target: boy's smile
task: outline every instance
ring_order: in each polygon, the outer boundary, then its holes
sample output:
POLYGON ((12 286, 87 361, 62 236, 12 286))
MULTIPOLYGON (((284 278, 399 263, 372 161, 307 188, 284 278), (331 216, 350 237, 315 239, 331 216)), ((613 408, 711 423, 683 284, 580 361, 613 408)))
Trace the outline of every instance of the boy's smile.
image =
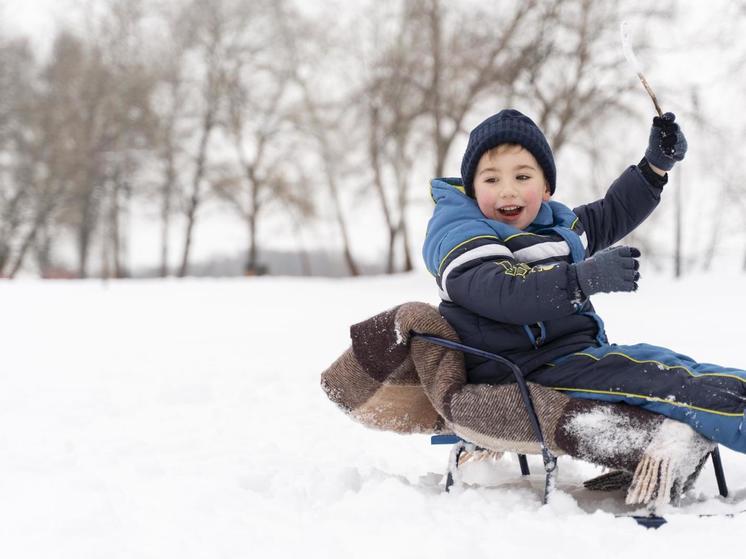
POLYGON ((474 180, 475 197, 481 212, 487 217, 510 225, 523 230, 535 220, 543 201, 548 201, 551 196, 542 170, 533 155, 521 146, 513 144, 503 144, 483 154, 478 164, 474 180))

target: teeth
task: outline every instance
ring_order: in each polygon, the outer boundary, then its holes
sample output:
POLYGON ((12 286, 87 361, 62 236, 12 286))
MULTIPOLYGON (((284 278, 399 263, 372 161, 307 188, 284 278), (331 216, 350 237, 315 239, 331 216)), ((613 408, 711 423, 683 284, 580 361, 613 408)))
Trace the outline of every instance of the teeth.
POLYGON ((506 207, 498 208, 502 211, 511 211, 516 210, 520 208, 520 206, 510 206, 506 207))

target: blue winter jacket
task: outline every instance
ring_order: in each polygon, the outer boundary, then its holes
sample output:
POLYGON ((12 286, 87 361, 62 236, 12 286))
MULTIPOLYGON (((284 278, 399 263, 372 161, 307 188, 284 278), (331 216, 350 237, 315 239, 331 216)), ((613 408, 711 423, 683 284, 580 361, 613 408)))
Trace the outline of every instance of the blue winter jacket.
MULTIPOLYGON (((662 187, 649 182, 638 166, 630 166, 612 184, 603 199, 572 209, 554 201, 544 202, 534 222, 525 231, 485 217, 474 200, 464 194, 460 179, 446 178, 431 181, 431 192, 436 205, 426 233, 423 254, 428 269, 436 278, 441 298, 440 312, 455 329, 465 344, 501 354, 516 362, 526 374, 560 356, 607 342, 603 325, 588 299, 583 298, 571 265, 618 241, 638 226, 659 203, 662 187)), ((502 383, 511 381, 510 371, 497 363, 466 354, 466 366, 470 382, 502 383)))

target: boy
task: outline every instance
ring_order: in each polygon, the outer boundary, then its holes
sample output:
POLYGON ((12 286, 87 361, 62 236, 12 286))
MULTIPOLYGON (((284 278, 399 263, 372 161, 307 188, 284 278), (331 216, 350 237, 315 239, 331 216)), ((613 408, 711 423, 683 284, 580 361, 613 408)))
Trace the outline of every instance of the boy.
MULTIPOLYGON (((461 168, 462 179, 433 179, 432 193, 436 206, 428 227, 423 253, 429 271, 436 277, 442 301, 440 311, 466 344, 504 355, 518 364, 528 380, 565 392, 572 396, 630 403, 687 423, 703 435, 736 450, 746 453, 746 435, 740 431, 746 405, 746 372, 698 362, 664 348, 642 344, 623 346, 608 343, 601 318, 596 314, 588 297, 599 292, 636 291, 639 250, 624 246, 611 246, 636 228, 657 206, 669 170, 686 155, 687 142, 672 113, 654 118, 645 156, 638 165, 627 168, 611 186, 603 199, 571 209, 551 199, 556 187, 556 171, 552 152, 544 136, 531 119, 516 110, 506 109, 482 122, 471 133, 461 168)), ((495 362, 465 355, 469 383, 510 383, 511 373, 495 362)))

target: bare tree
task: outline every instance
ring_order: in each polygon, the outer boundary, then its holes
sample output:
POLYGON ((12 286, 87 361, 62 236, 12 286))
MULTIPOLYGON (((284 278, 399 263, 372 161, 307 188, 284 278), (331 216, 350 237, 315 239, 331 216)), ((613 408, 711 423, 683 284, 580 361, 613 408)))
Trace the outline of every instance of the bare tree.
POLYGON ((290 116, 290 97, 292 86, 292 73, 286 51, 278 42, 278 24, 275 18, 276 12, 271 3, 254 2, 240 5, 231 20, 246 35, 229 54, 230 59, 225 62, 231 67, 226 82, 226 108, 225 127, 236 155, 240 171, 233 180, 223 180, 216 189, 238 212, 247 225, 249 243, 244 270, 247 275, 254 275, 262 271, 258 261, 257 225, 266 207, 274 201, 281 201, 286 210, 294 207, 297 216, 308 216, 311 212, 307 196, 294 196, 294 191, 301 185, 291 179, 293 168, 298 166, 294 156, 298 149, 293 140, 294 131, 290 116))
MULTIPOLYGON (((367 101, 365 108, 369 131, 367 151, 375 188, 381 207, 388 234, 387 271, 395 270, 395 248, 397 239, 401 237, 405 271, 412 267, 406 220, 412 171, 424 154, 431 154, 434 176, 442 176, 453 144, 464 133, 466 120, 481 103, 514 97, 520 80, 526 81, 545 61, 545 43, 540 23, 554 18, 561 1, 535 0, 527 2, 501 2, 498 11, 494 7, 446 5, 439 0, 419 0, 412 2, 387 3, 394 15, 383 11, 381 23, 374 25, 370 68, 363 87, 367 101)), ((377 4, 366 19, 376 22, 381 12, 377 4)))
POLYGON ((103 62, 111 71, 119 86, 109 109, 109 125, 116 132, 116 139, 104 158, 105 168, 103 190, 103 219, 102 252, 104 277, 111 275, 118 278, 128 276, 126 243, 131 200, 137 183, 141 181, 141 176, 152 160, 151 149, 154 142, 154 121, 151 109, 151 100, 155 82, 155 77, 147 64, 146 47, 142 25, 145 14, 141 0, 109 0, 96 33, 96 43, 101 45, 103 62))
POLYGON ((160 260, 159 273, 161 277, 169 276, 170 236, 173 215, 178 208, 178 197, 183 193, 185 174, 182 168, 186 166, 187 142, 191 125, 188 111, 189 85, 187 78, 187 59, 188 49, 192 41, 189 11, 165 4, 159 12, 167 38, 154 46, 154 55, 150 64, 155 74, 156 80, 153 95, 154 154, 158 162, 158 170, 155 189, 159 207, 160 231, 160 260))
POLYGON ((108 85, 113 82, 112 76, 103 64, 99 49, 89 49, 82 40, 69 32, 62 32, 56 38, 51 58, 43 74, 45 93, 45 102, 51 105, 49 112, 62 128, 70 149, 66 150, 70 158, 70 169, 73 175, 68 177, 69 195, 60 216, 61 220, 76 231, 78 258, 78 277, 87 277, 92 236, 99 217, 104 153, 111 145, 114 139, 105 122, 108 85))
POLYGON ((354 92, 355 98, 367 99, 365 104, 360 103, 359 108, 368 127, 367 150, 368 161, 371 169, 373 186, 380 203, 388 237, 386 263, 387 274, 396 271, 396 246, 400 238, 403 260, 403 271, 410 271, 413 267, 408 235, 407 218, 411 173, 416 159, 423 148, 416 142, 421 133, 420 121, 427 113, 427 92, 414 77, 418 75, 422 62, 417 44, 420 40, 416 5, 404 3, 398 13, 393 16, 379 11, 380 5, 374 5, 366 19, 373 22, 372 38, 370 42, 371 58, 362 87, 362 95, 354 92))
POLYGON ((27 234, 28 217, 32 210, 33 200, 29 186, 31 169, 21 163, 28 154, 27 149, 28 136, 25 132, 26 123, 23 117, 23 107, 34 94, 31 72, 35 62, 29 46, 23 39, 9 42, 0 42, 0 275, 7 274, 11 259, 23 250, 23 239, 27 234))
MULTIPOLYGON (((71 174, 62 173, 68 179, 69 195, 58 218, 75 230, 78 254, 78 276, 87 278, 90 253, 96 231, 107 203, 107 194, 118 197, 122 190, 116 185, 107 193, 106 183, 113 176, 120 176, 131 168, 132 153, 144 146, 150 82, 136 61, 131 48, 124 42, 132 30, 126 28, 136 14, 127 11, 113 14, 113 22, 106 19, 98 22, 102 27, 89 30, 86 38, 79 37, 68 31, 61 32, 56 39, 50 59, 42 74, 45 104, 49 105, 48 112, 60 130, 50 132, 64 135, 61 139, 71 174), (118 33, 113 32, 112 25, 117 26, 118 33)), ((119 236, 120 230, 109 228, 110 234, 119 236)), ((117 254, 115 268, 123 270, 117 254)), ((118 239, 101 241, 120 245, 118 239)))
POLYGON ((344 164, 349 161, 352 155, 350 129, 345 127, 345 122, 351 115, 350 107, 339 101, 346 99, 343 93, 335 99, 330 91, 324 91, 318 86, 324 66, 320 64, 313 66, 305 61, 321 61, 333 48, 328 39, 328 30, 313 25, 290 6, 288 2, 275 2, 275 17, 279 26, 281 42, 285 47, 292 71, 293 82, 298 87, 300 99, 295 112, 295 121, 298 128, 311 139, 320 163, 321 171, 332 205, 342 247, 345 263, 350 274, 356 276, 360 274, 358 263, 353 256, 345 209, 343 204, 341 179, 344 164))
MULTIPOLYGON (((251 59, 253 53, 251 41, 257 42, 250 31, 262 31, 260 22, 252 23, 254 17, 261 12, 261 3, 247 3, 236 0, 193 0, 182 7, 177 16, 167 20, 175 35, 183 38, 183 48, 186 53, 181 71, 173 67, 168 81, 172 100, 184 99, 184 104, 189 107, 187 117, 192 123, 186 127, 191 147, 181 147, 190 161, 191 173, 185 180, 186 195, 184 207, 185 223, 184 243, 178 275, 183 278, 188 271, 194 232, 199 210, 209 192, 205 185, 214 181, 210 176, 211 169, 216 170, 219 163, 212 161, 211 144, 222 130, 229 129, 243 131, 241 123, 232 122, 226 127, 229 121, 244 118, 233 99, 232 114, 227 106, 229 91, 233 87, 232 94, 240 99, 241 92, 236 89, 233 72, 240 71, 251 59), (252 24, 250 30, 244 27, 252 24)), ((174 126, 180 116, 173 113, 165 123, 167 140, 161 157, 166 161, 165 190, 170 191, 179 180, 174 165, 177 148, 173 140, 174 126)), ((228 183, 223 178, 215 180, 225 188, 228 183)), ((168 213, 168 204, 164 203, 164 216, 168 213)))
MULTIPOLYGON (((301 245, 315 207, 328 209, 350 275, 361 273, 352 249, 356 187, 373 192, 384 223, 385 269, 389 272, 413 268, 408 223, 414 180, 427 166, 435 176, 442 176, 472 123, 502 107, 520 103, 540 123, 557 154, 569 148, 587 149, 599 170, 610 158, 597 144, 599 122, 611 115, 634 114, 628 91, 638 87, 621 61, 617 23, 625 14, 612 0, 542 0, 448 3, 441 0, 386 0, 352 8, 359 24, 346 35, 323 10, 317 20, 295 0, 192 0, 164 3, 154 19, 151 2, 108 0, 91 8, 88 25, 77 31, 60 31, 44 64, 37 64, 28 45, 0 40, 0 275, 15 275, 35 252, 42 275, 54 274, 55 246, 72 233, 75 239, 78 275, 85 277, 100 253, 103 275, 128 275, 127 226, 134 197, 144 194, 158 201, 161 275, 167 275, 172 251, 168 242, 179 211, 183 216, 183 240, 176 273, 187 275, 200 214, 212 195, 225 199, 244 221, 248 238, 245 269, 249 274, 259 271, 259 233, 268 219, 281 213, 298 239, 305 271, 311 266, 301 245), (322 187, 312 191, 306 184, 314 181, 322 187)), ((663 8, 637 13, 638 20, 658 16, 663 8)), ((733 199, 744 193, 734 179, 733 199)), ((742 4, 734 4, 729 13, 741 14, 742 4)))
MULTIPOLYGON (((23 74, 17 74, 14 81, 16 88, 21 84, 26 84, 24 88, 7 97, 13 100, 13 121, 18 125, 13 128, 12 136, 14 148, 11 177, 8 183, 21 196, 13 195, 10 203, 5 205, 2 240, 2 272, 12 279, 21 268, 29 252, 44 232, 52 228, 52 220, 58 220, 62 210, 70 200, 74 180, 78 175, 79 147, 68 134, 73 117, 60 102, 60 91, 55 88, 55 78, 52 65, 47 65, 40 80, 33 79, 33 88, 28 77, 24 80, 20 79, 23 74)), ((39 260, 40 272, 43 278, 52 273, 51 251, 52 235, 47 235, 47 257, 39 260)), ((21 58, 21 62, 25 64, 29 75, 35 73, 33 59, 28 55, 21 58)), ((57 42, 54 53, 62 46, 57 42)), ((3 64, 3 68, 10 69, 12 65, 3 64)))
POLYGON ((498 98, 509 99, 515 95, 518 79, 534 74, 545 61, 546 40, 542 31, 544 25, 550 25, 558 6, 564 0, 529 0, 522 2, 502 1, 497 9, 494 5, 477 6, 461 11, 454 5, 445 6, 441 0, 420 0, 422 28, 426 30, 425 65, 428 71, 424 78, 429 100, 428 104, 432 125, 435 160, 434 167, 435 176, 443 176, 446 160, 454 142, 463 132, 466 119, 481 101, 498 98))
MULTIPOLYGON (((538 123, 545 131, 555 152, 560 152, 567 142, 582 132, 592 132, 596 123, 607 115, 634 113, 628 93, 640 86, 630 78, 631 71, 626 64, 618 47, 618 22, 625 15, 617 3, 610 0, 566 0, 555 4, 551 18, 541 20, 540 32, 544 39, 542 56, 546 63, 537 66, 518 90, 518 94, 532 100, 531 105, 536 105, 538 123)), ((648 8, 644 15, 648 21, 665 13, 663 7, 648 8)), ((647 47, 641 34, 637 50, 643 51, 647 47)))
POLYGON ((186 6, 189 16, 189 30, 193 43, 189 46, 195 63, 190 72, 198 77, 192 81, 195 92, 191 100, 195 107, 194 111, 196 148, 192 156, 193 171, 188 186, 185 210, 186 223, 184 241, 178 276, 183 277, 188 274, 189 263, 197 212, 203 201, 204 193, 203 182, 207 173, 209 144, 219 118, 218 112, 223 98, 225 83, 224 55, 231 39, 227 32, 229 14, 226 8, 226 2, 220 0, 192 1, 186 6))

